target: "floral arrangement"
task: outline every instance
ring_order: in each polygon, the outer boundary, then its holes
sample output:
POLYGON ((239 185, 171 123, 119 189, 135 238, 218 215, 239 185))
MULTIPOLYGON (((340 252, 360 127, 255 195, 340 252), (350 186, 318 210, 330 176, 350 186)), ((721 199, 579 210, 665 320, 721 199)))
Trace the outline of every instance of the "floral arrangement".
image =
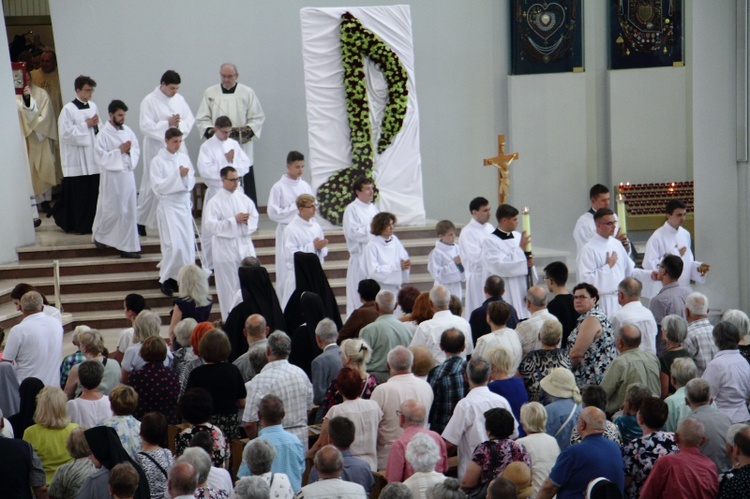
POLYGON ((340 38, 344 86, 351 144, 351 166, 335 173, 318 189, 317 196, 321 214, 327 220, 336 225, 342 225, 344 211, 347 205, 353 201, 356 195, 351 188, 353 181, 360 176, 373 178, 374 153, 364 69, 364 57, 368 57, 382 72, 388 85, 389 93, 380 126, 380 136, 377 142, 377 153, 382 154, 390 145, 396 136, 401 131, 408 104, 408 76, 397 55, 376 35, 367 29, 348 11, 341 16, 340 31, 340 38))

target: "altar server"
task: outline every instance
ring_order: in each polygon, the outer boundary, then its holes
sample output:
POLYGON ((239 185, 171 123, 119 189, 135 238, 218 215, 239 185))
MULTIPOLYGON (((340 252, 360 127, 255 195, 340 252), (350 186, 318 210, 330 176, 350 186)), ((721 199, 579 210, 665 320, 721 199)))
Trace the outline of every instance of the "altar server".
POLYGON ((462 284, 466 279, 464 270, 459 253, 459 247, 455 242, 455 226, 450 220, 441 220, 436 225, 436 231, 439 239, 436 243, 435 248, 429 253, 428 262, 428 270, 435 280, 434 286, 444 285, 449 291, 451 295, 456 295, 460 300, 462 297, 462 284))
POLYGON ((484 284, 481 257, 482 240, 493 232, 493 227, 489 222, 491 215, 489 201, 481 196, 471 200, 469 207, 472 218, 461 230, 458 243, 461 262, 465 269, 466 281, 466 296, 463 316, 468 320, 473 310, 481 306, 485 299, 483 288, 484 284))
MULTIPOLYGON (((573 236, 576 243, 577 255, 579 255, 584 245, 596 235, 596 226, 594 220, 594 215, 597 210, 603 208, 609 208, 611 197, 609 189, 605 186, 601 184, 596 184, 590 188, 590 206, 589 210, 579 217, 575 226, 573 236)), ((618 240, 620 240, 628 253, 630 252, 630 247, 626 234, 618 235, 618 225, 616 225, 614 234, 618 240)), ((619 222, 615 214, 615 223, 619 222)))
POLYGON ((140 149, 138 141, 132 130, 124 124, 128 108, 125 103, 119 100, 113 100, 108 107, 109 119, 97 134, 94 152, 95 160, 102 172, 100 181, 98 202, 93 227, 92 241, 101 249, 106 246, 115 247, 123 258, 140 258, 141 247, 138 239, 136 213, 137 196, 134 172, 140 156, 140 149))
POLYGON ((375 280, 380 286, 381 291, 387 290, 397 294, 402 284, 409 281, 411 262, 407 253, 397 236, 393 234, 396 218, 392 213, 382 212, 373 217, 370 231, 373 236, 365 248, 363 256, 363 268, 366 278, 375 280))

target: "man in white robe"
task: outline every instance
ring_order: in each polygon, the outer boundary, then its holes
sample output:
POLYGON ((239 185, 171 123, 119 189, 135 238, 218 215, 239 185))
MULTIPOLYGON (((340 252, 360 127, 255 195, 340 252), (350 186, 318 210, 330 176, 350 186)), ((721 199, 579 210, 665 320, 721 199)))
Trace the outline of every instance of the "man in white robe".
POLYGON ((214 122, 220 116, 227 116, 233 124, 232 137, 240 142, 245 153, 248 157, 250 168, 247 172, 241 173, 244 177, 244 191, 253 201, 257 205, 253 167, 254 163, 253 145, 260 137, 265 117, 260 103, 252 89, 237 82, 239 74, 235 65, 231 63, 221 64, 220 70, 221 84, 212 86, 205 90, 197 112, 195 123, 202 138, 209 139, 214 132, 214 122))
POLYGON ((92 240, 99 248, 110 246, 116 248, 123 258, 140 258, 141 247, 138 239, 136 214, 137 193, 134 172, 140 156, 140 149, 138 141, 132 130, 124 124, 128 108, 121 100, 113 100, 109 105, 108 110, 110 120, 102 127, 96 138, 94 153, 95 160, 101 169, 101 175, 96 215, 94 220, 92 240))
POLYGON ((481 257, 482 249, 482 240, 493 232, 493 228, 489 221, 492 214, 488 200, 482 197, 477 197, 471 201, 470 206, 471 220, 461 229, 458 242, 460 259, 465 270, 466 280, 466 291, 465 304, 463 316, 468 320, 472 311, 481 306, 485 299, 483 288, 484 282, 481 257))
POLYGON ((513 306, 517 312, 519 320, 527 318, 531 315, 525 305, 525 298, 527 290, 527 274, 532 271, 533 282, 537 281, 533 258, 526 255, 524 249, 531 238, 525 232, 521 234, 515 230, 518 224, 518 210, 511 205, 503 204, 496 209, 496 218, 498 222, 498 228, 482 241, 481 252, 481 258, 484 281, 493 274, 502 277, 505 283, 505 292, 502 298, 513 306))
MULTIPOLYGON (((594 220, 594 215, 597 210, 601 208, 609 208, 611 198, 609 189, 605 186, 601 184, 596 184, 590 188, 590 206, 589 210, 578 218, 574 230, 573 236, 576 243, 577 255, 579 255, 583 247, 596 233, 596 226, 594 220)), ((625 234, 619 235, 619 225, 616 225, 614 234, 622 243, 629 254, 630 246, 625 234)), ((617 215, 615 215, 615 221, 618 222, 617 215)))
POLYGON ((328 252, 328 241, 325 237, 322 229, 314 218, 317 208, 315 198, 309 194, 302 194, 295 199, 298 212, 284 231, 281 250, 286 272, 282 288, 282 299, 280 300, 281 308, 285 308, 288 301, 296 288, 296 282, 294 266, 294 253, 299 252, 312 253, 318 256, 322 265, 328 252))
POLYGON ((276 289, 280 302, 283 296, 282 291, 286 277, 286 265, 283 258, 282 239, 285 228, 297 215, 298 211, 296 200, 299 195, 306 194, 313 195, 312 187, 301 178, 304 170, 304 157, 300 152, 292 151, 287 154, 286 172, 272 187, 268 197, 267 212, 269 218, 277 223, 275 238, 275 275, 276 289))
MULTIPOLYGON (((164 148, 164 140, 166 129, 174 127, 181 131, 184 139, 190 132, 194 123, 194 117, 186 101, 178 92, 181 81, 179 74, 172 70, 168 70, 161 77, 160 86, 144 98, 140 106, 140 129, 144 136, 143 152, 144 168, 139 189, 138 206, 138 229, 140 235, 145 236, 146 232, 145 227, 155 228, 157 224, 156 204, 157 202, 150 184, 151 180, 150 169, 152 161, 160 150, 164 148)), ((183 142, 182 150, 187 156, 187 149, 183 142)))
POLYGON ((347 316, 351 315, 361 302, 358 291, 359 282, 366 278, 362 269, 362 254, 367 244, 371 240, 370 227, 372 219, 379 211, 376 206, 372 203, 374 195, 374 181, 366 177, 358 177, 353 185, 357 198, 345 208, 343 219, 343 230, 350 256, 346 277, 346 293, 347 297, 346 312, 347 316))
POLYGON ((642 282, 648 282, 652 280, 651 272, 641 269, 636 269, 633 260, 629 258, 627 251, 621 242, 613 237, 616 229, 616 220, 613 212, 608 208, 600 208, 594 216, 596 224, 596 233, 592 239, 584 245, 577 258, 578 282, 586 282, 596 287, 599 293, 599 305, 602 311, 609 317, 621 309, 617 295, 619 283, 627 277, 634 277, 642 282))
POLYGON ((257 255, 250 235, 257 230, 259 218, 258 210, 252 200, 237 188, 241 177, 237 169, 231 166, 226 166, 220 170, 222 189, 208 201, 203 212, 203 231, 212 241, 215 278, 222 320, 226 320, 233 307, 235 294, 240 287, 238 268, 245 257, 257 255))
POLYGON ((166 147, 160 150, 152 161, 150 171, 150 184, 158 201, 157 216, 161 247, 162 259, 158 264, 160 289, 167 296, 171 296, 177 289, 176 281, 180 268, 186 265, 195 263, 195 242, 190 205, 190 193, 195 184, 193 166, 187 154, 181 151, 183 135, 178 128, 169 128, 165 134, 166 147))
MULTIPOLYGON (((709 265, 694 260, 694 256, 691 247, 691 235, 683 226, 687 212, 685 203, 677 199, 668 201, 666 208, 666 220, 663 226, 657 229, 648 240, 643 261, 643 268, 652 271, 657 271, 659 265, 665 256, 672 254, 679 256, 683 262, 683 271, 678 281, 680 285, 689 287, 691 280, 701 283, 705 282, 705 274, 710 269, 709 265)), ((654 291, 658 292, 660 286, 654 291)))
MULTIPOLYGON (((216 119, 213 136, 201 145, 196 166, 207 187, 203 206, 205 207, 210 199, 222 189, 223 181, 220 172, 226 166, 233 166, 241 178, 250 168, 249 160, 244 151, 236 140, 230 138, 232 123, 228 117, 221 116, 216 119)), ((205 227, 202 227, 202 249, 205 263, 209 269, 213 269, 212 244, 212 237, 206 233, 205 227)))

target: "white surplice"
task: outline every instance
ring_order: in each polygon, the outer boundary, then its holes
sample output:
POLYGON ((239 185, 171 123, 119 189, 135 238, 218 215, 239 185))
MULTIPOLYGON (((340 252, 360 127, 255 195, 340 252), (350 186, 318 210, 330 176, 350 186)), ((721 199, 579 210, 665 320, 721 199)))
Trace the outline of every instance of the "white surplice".
MULTIPOLYGON (((526 255, 520 246, 521 234, 516 231, 512 231, 513 238, 502 240, 494 232, 482 241, 482 282, 492 275, 497 275, 503 278, 505 285, 505 291, 502 298, 514 307, 517 312, 519 319, 526 319, 531 315, 525 305, 525 298, 527 290, 527 277, 529 270, 526 255)), ((532 270, 533 281, 536 282, 537 278, 535 266, 532 270)))
MULTIPOLYGON (((576 255, 579 255, 583 247, 596 233, 596 225, 594 219, 594 215, 591 211, 587 211, 579 217, 575 225, 573 236, 576 243, 576 255)), ((615 231, 616 235, 619 231, 619 221, 617 215, 615 214, 615 220, 616 224, 615 231)))
POLYGON ((140 129, 144 136, 143 150, 144 168, 139 190, 138 205, 138 223, 151 228, 156 227, 156 200, 153 195, 153 191, 150 185, 151 180, 150 169, 152 161, 160 150, 165 148, 165 133, 169 127, 168 121, 174 113, 180 115, 179 129, 183 134, 183 143, 180 151, 187 155, 186 139, 192 128, 195 120, 190 108, 182 95, 178 93, 171 97, 166 96, 158 87, 143 99, 140 106, 140 129))
POLYGON ((362 253, 371 238, 370 227, 372 219, 379 211, 373 203, 365 203, 356 199, 345 208, 343 219, 343 229, 350 257, 346 277, 346 294, 347 298, 346 313, 347 317, 360 306, 361 301, 357 290, 359 282, 366 278, 362 268, 362 253))
POLYGON ((381 290, 388 290, 397 294, 402 284, 409 281, 409 270, 401 270, 401 260, 407 260, 409 256, 397 236, 393 235, 388 241, 381 236, 373 236, 364 249, 362 262, 365 278, 374 279, 380 286, 381 290))
POLYGON ((281 290, 282 298, 280 301, 282 310, 285 306, 296 288, 296 282, 294 264, 294 253, 298 252, 311 253, 315 254, 320 260, 322 265, 329 249, 325 247, 319 250, 314 248, 314 239, 324 239, 325 236, 322 229, 316 220, 312 218, 307 222, 298 215, 295 216, 284 230, 282 241, 282 256, 285 267, 285 279, 281 290))
POLYGON ((481 258, 482 250, 482 240, 492 233, 494 229, 490 223, 481 224, 472 218, 461 230, 458 242, 460 257, 465 270, 466 280, 466 296, 463 316, 468 320, 473 310, 481 306, 485 299, 484 291, 484 283, 481 258))
POLYGON ((139 143, 133 131, 125 124, 121 129, 114 126, 109 121, 101 127, 96 139, 94 152, 95 160, 101 169, 98 200, 96 214, 94 219, 92 240, 126 252, 137 252, 141 250, 137 230, 137 214, 136 210, 137 198, 135 177, 133 172, 137 165, 140 155, 139 143), (120 145, 128 141, 132 142, 130 152, 124 154, 119 150, 120 145))
MULTIPOLYGON (((98 108, 94 102, 88 101, 89 109, 78 109, 74 103, 70 102, 64 106, 58 119, 58 128, 60 136, 60 152, 62 169, 64 177, 72 177, 99 174, 100 170, 94 159, 95 129, 87 125, 85 120, 98 114, 98 108)), ((99 128, 103 127, 100 121, 99 128)))
MULTIPOLYGON (((683 262, 683 271, 678 281, 680 285, 690 287, 691 280, 701 283, 705 282, 705 276, 701 276, 697 268, 703 263, 695 261, 691 246, 691 234, 681 226, 675 229, 666 221, 663 226, 657 229, 648 240, 643 260, 643 268, 647 270, 656 270, 664 257, 670 254, 680 256, 683 262), (680 255, 680 248, 686 248, 684 255, 680 255)), ((661 286, 655 290, 654 296, 658 292, 661 286)))
POLYGON ((428 270, 435 280, 434 286, 441 285, 446 287, 452 295, 462 298, 462 282, 466 281, 466 276, 465 272, 460 270, 453 259, 461 253, 458 244, 449 245, 438 240, 433 250, 429 253, 428 260, 428 270))
POLYGON ((253 201, 239 189, 231 192, 223 188, 208 201, 204 208, 202 222, 204 234, 210 238, 212 242, 215 278, 222 320, 226 320, 233 305, 235 293, 240 287, 238 268, 242 259, 248 256, 256 256, 251 236, 258 228, 259 214, 253 201), (238 213, 248 213, 250 217, 247 224, 238 223, 235 217, 238 213))
POLYGON ((165 149, 159 151, 151 163, 150 172, 150 183, 157 200, 157 219, 161 245, 162 259, 157 266, 160 270, 160 283, 164 282, 168 279, 177 279, 178 273, 182 266, 195 263, 195 239, 192 221, 190 193, 195 184, 193 166, 187 154, 179 151, 173 155, 165 149), (179 166, 187 167, 189 171, 185 177, 180 176, 179 166))
POLYGON ((286 268, 282 253, 282 239, 285 227, 293 220, 298 213, 296 198, 302 194, 314 195, 311 186, 305 181, 301 179, 292 179, 285 173, 272 187, 268 197, 267 212, 269 218, 277 223, 275 238, 275 279, 277 292, 280 302, 283 296, 282 291, 286 277, 286 268))

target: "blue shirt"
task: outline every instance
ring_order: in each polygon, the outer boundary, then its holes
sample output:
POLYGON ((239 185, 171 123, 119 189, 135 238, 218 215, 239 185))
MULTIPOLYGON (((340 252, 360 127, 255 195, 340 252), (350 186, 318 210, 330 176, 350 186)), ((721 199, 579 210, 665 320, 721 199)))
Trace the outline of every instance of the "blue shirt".
POLYGON ((556 439, 561 451, 570 446, 571 433, 576 424, 582 408, 580 404, 575 404, 572 399, 554 399, 554 401, 545 407, 548 417, 545 432, 556 439), (560 430, 563 424, 568 419, 566 426, 560 430), (573 415, 568 421, 571 412, 573 410, 573 415))
MULTIPOLYGON (((295 492, 301 490, 301 483, 302 475, 305 469, 305 453, 299 438, 293 434, 284 430, 281 425, 276 425, 265 427, 260 430, 257 438, 261 438, 272 444, 276 450, 276 456, 272 464, 271 472, 278 473, 283 473, 287 475, 291 485, 295 492)), ((240 478, 251 475, 249 468, 243 459, 237 475, 240 478)), ((251 444, 252 440, 247 444, 251 444)))
MULTIPOLYGON (((504 397, 509 403, 516 421, 521 421, 520 414, 520 409, 523 404, 528 402, 528 394, 523 379, 515 376, 510 378, 494 381, 488 384, 490 391, 504 397)), ((519 424, 519 438, 527 435, 519 424)))
POLYGON ((570 446, 559 455, 556 462, 549 475, 550 481, 560 489, 557 494, 557 499, 576 498, 583 497, 588 483, 595 478, 604 477, 617 485, 621 494, 624 494, 624 465, 619 445, 607 439, 601 434, 592 434, 584 438, 581 443, 570 446))
MULTIPOLYGON (((372 472, 368 463, 362 459, 353 456, 350 450, 341 451, 344 461, 344 465, 342 475, 342 480, 359 484, 363 486, 368 495, 369 495, 374 487, 374 480, 372 472)), ((316 467, 313 466, 308 477, 308 484, 318 481, 319 477, 316 467)))

